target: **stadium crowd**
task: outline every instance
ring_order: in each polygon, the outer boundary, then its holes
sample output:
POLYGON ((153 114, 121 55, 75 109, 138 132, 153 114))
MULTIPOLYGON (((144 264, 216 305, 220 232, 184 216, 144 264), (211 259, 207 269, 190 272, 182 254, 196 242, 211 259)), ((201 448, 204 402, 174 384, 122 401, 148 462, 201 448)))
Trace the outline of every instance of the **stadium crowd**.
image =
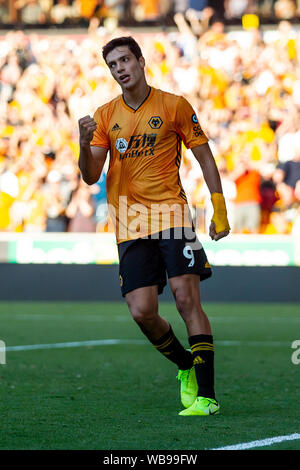
MULTIPOLYGON (((8 31, 0 42, 0 231, 16 232, 63 231, 91 232, 108 230, 105 183, 105 172, 97 184, 89 187, 80 180, 77 164, 79 150, 77 121, 120 93, 101 57, 102 46, 115 35, 134 35, 144 52, 148 81, 154 87, 185 96, 196 110, 203 129, 208 136, 221 174, 233 233, 287 234, 300 232, 300 75, 299 34, 290 22, 283 20, 271 31, 261 32, 259 28, 246 26, 243 31, 226 31, 224 24, 214 13, 212 7, 202 9, 200 16, 194 9, 174 14, 177 31, 134 33, 114 25, 114 30, 102 25, 96 15, 90 21, 88 35, 78 36, 25 34, 21 31, 8 31)), ((190 151, 183 147, 181 178, 190 203, 198 230, 205 233, 210 215, 209 193, 203 181, 200 168, 190 151)), ((256 16, 250 16, 247 21, 256 21, 256 16)))
POLYGON ((257 13, 262 20, 282 19, 293 20, 300 15, 300 0, 17 0, 13 2, 6 0, 0 0, 0 24, 19 23, 26 26, 35 25, 45 26, 52 25, 85 25, 92 17, 96 17, 104 23, 120 23, 129 25, 154 22, 159 21, 161 25, 173 23, 173 15, 177 13, 184 13, 191 7, 200 17, 203 10, 208 7, 214 8, 228 22, 234 23, 246 13, 257 13))

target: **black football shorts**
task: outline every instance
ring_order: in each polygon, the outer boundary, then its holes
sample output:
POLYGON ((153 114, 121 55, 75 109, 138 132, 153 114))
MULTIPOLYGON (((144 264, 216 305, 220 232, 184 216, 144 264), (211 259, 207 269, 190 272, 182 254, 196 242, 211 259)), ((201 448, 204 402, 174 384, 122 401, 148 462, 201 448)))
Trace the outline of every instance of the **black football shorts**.
POLYGON ((167 274, 169 278, 186 274, 199 274, 201 281, 209 278, 212 274, 211 268, 209 264, 204 250, 195 233, 192 228, 172 228, 151 236, 134 240, 124 242, 118 245, 119 259, 120 259, 119 270, 121 291, 123 296, 135 289, 147 286, 158 285, 158 294, 161 294, 167 282, 167 274))

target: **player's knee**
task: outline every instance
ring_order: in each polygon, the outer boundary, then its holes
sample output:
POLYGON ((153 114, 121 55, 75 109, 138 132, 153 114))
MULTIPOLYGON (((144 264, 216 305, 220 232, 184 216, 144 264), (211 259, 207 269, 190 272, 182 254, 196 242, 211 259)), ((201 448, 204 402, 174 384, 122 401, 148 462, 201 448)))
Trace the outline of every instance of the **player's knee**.
POLYGON ((177 309, 182 316, 184 317, 190 314, 192 311, 194 307, 194 302, 192 296, 189 291, 185 291, 181 292, 178 292, 175 297, 177 309))
POLYGON ((155 308, 154 310, 151 306, 144 304, 146 303, 141 303, 130 306, 130 310, 131 314, 135 322, 140 325, 145 325, 150 323, 155 320, 156 313, 155 308))
POLYGON ((203 310, 199 299, 197 295, 194 295, 192 289, 182 289, 184 290, 179 290, 175 292, 175 296, 176 306, 178 311, 185 322, 188 323, 194 320, 195 316, 199 317, 199 315, 205 315, 203 310))

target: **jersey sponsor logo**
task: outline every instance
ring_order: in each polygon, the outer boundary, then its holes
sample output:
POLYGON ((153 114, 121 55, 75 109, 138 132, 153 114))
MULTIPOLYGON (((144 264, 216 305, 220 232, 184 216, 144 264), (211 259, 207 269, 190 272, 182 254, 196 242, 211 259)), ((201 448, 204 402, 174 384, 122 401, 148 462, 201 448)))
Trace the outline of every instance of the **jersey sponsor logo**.
POLYGON ((153 133, 149 134, 145 134, 131 135, 130 139, 126 148, 126 155, 120 155, 120 159, 129 158, 141 157, 154 156, 155 146, 157 134, 153 133))
POLYGON ((152 129, 159 129, 163 123, 162 119, 158 116, 152 116, 148 122, 148 123, 152 129))
POLYGON ((191 117, 191 119, 194 125, 193 127, 193 131, 196 138, 197 137, 204 134, 199 124, 198 119, 195 113, 193 113, 191 117))
POLYGON ((198 123, 198 119, 195 113, 194 113, 191 118, 193 123, 197 124, 198 123))
POLYGON ((197 137, 204 134, 199 124, 197 124, 193 126, 193 130, 195 137, 197 137))
POLYGON ((120 125, 119 127, 118 123, 115 123, 111 130, 112 131, 114 131, 121 130, 120 125))
POLYGON ((115 146, 117 150, 121 153, 125 153, 127 149, 128 145, 128 143, 125 138, 118 138, 116 141, 115 146))

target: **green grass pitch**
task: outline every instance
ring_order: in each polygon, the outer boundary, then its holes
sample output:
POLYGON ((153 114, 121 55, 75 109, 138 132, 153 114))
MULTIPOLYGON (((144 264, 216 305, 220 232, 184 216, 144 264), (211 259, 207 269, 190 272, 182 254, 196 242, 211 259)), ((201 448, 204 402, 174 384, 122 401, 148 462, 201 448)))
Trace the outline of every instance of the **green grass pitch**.
MULTIPOLYGON (((1 302, 0 307, 0 339, 7 345, 6 364, 0 364, 0 383, 1 449, 15 449, 182 450, 199 450, 216 448, 300 432, 299 424, 300 408, 299 392, 300 365, 292 362, 292 342, 300 339, 300 306, 295 304, 206 304, 205 309, 212 323, 215 343, 215 362, 216 394, 221 406, 221 414, 206 418, 177 416, 182 407, 180 401, 176 367, 162 356, 148 343, 131 318, 125 303, 1 302), (78 342, 78 346, 16 351, 8 348, 19 345, 52 344, 78 342), (81 342, 105 339, 125 340, 118 344, 82 345, 81 342)), ((160 303, 160 313, 170 321, 177 336, 188 346, 184 323, 172 303, 160 303)), ((275 444, 264 449, 300 449, 300 439, 275 444)))

